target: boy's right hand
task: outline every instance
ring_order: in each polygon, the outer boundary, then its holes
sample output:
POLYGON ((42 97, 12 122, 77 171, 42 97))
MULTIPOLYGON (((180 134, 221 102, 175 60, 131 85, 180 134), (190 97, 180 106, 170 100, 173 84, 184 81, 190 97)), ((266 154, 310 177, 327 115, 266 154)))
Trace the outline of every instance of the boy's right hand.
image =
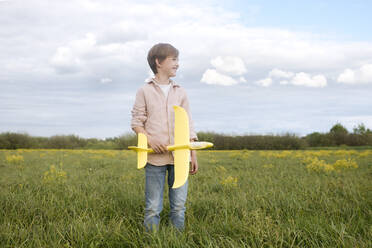
POLYGON ((161 143, 157 141, 152 139, 153 138, 148 137, 148 142, 149 146, 153 149, 155 153, 163 153, 167 152, 167 147, 166 145, 161 143))

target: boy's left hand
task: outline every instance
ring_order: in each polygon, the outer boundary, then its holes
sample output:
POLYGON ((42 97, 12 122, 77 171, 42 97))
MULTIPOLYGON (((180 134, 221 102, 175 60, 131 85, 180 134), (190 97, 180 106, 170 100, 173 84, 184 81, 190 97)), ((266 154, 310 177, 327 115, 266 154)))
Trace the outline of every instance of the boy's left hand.
POLYGON ((189 173, 192 175, 196 174, 198 170, 198 164, 196 156, 196 151, 192 150, 191 153, 190 169, 189 173))

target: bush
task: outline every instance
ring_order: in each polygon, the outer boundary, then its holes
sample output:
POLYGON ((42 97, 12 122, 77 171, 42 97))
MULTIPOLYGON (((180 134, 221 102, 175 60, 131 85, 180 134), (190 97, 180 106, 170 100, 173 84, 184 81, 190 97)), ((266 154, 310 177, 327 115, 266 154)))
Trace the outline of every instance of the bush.
POLYGON ((73 149, 80 148, 84 147, 87 143, 88 142, 84 139, 74 135, 57 135, 49 138, 48 143, 48 148, 61 149, 73 149))
POLYGON ((336 145, 345 145, 347 144, 348 130, 343 126, 339 123, 337 123, 331 128, 329 133, 332 138, 332 139, 336 145))
POLYGON ((3 149, 14 149, 27 148, 31 148, 32 146, 31 137, 26 133, 13 133, 8 132, 4 133, 0 133, 0 148, 3 149))
MULTIPOLYGON (((292 150, 303 149, 307 147, 326 147, 346 145, 349 146, 372 146, 372 131, 364 126, 364 124, 360 124, 353 129, 353 133, 349 133, 347 129, 338 122, 332 127, 328 133, 324 133, 314 132, 302 138, 292 134, 288 133, 281 135, 229 135, 212 132, 197 132, 198 140, 211 142, 215 145, 213 149, 222 150, 240 150, 244 149, 255 150, 292 150)), ((75 135, 57 135, 50 137, 32 137, 25 133, 12 133, 9 132, 0 134, 0 149, 38 148, 71 149, 127 149, 127 146, 137 145, 137 136, 134 132, 126 133, 118 137, 102 139, 91 138, 85 139, 75 135)))

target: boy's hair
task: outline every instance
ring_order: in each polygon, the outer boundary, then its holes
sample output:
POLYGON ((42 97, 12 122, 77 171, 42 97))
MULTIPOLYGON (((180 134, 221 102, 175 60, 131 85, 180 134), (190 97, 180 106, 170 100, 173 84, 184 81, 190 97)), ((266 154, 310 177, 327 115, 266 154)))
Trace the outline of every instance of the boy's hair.
POLYGON ((151 48, 148 53, 147 59, 150 67, 154 74, 158 73, 157 72, 156 59, 158 59, 159 63, 163 62, 168 56, 173 56, 178 57, 179 52, 176 48, 171 45, 167 43, 158 43, 151 48))

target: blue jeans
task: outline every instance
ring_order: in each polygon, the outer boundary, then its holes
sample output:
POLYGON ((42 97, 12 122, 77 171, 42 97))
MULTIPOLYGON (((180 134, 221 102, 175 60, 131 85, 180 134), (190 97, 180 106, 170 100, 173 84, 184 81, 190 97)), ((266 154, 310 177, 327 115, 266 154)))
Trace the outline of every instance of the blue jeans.
POLYGON ((152 231, 158 228, 160 220, 160 214, 163 208, 163 196, 166 174, 168 170, 168 184, 169 190, 170 212, 169 216, 171 224, 172 224, 179 230, 183 230, 184 226, 184 217, 186 208, 185 206, 187 195, 188 181, 182 186, 175 189, 171 188, 174 181, 174 165, 155 166, 147 163, 145 167, 146 174, 145 193, 145 211, 144 224, 147 231, 152 231))

